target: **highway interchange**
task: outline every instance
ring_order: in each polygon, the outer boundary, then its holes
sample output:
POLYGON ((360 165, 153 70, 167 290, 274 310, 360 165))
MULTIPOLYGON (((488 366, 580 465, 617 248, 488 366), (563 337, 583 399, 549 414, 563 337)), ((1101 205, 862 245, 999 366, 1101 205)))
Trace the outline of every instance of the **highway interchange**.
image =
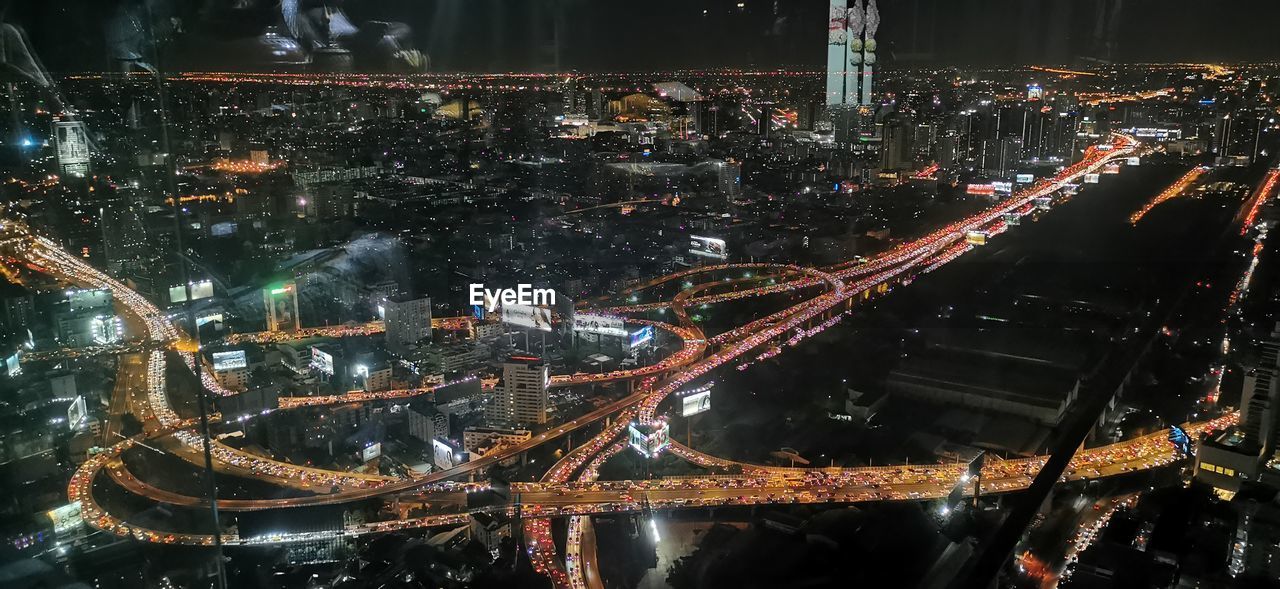
MULTIPOLYGON (((538 483, 513 483, 510 504, 487 509, 522 515, 533 563, 559 586, 585 587, 579 540, 586 514, 736 505, 933 499, 946 496, 963 474, 955 465, 912 465, 818 469, 784 468, 741 463, 707 455, 673 441, 668 451, 699 466, 737 469, 742 475, 597 482, 598 468, 608 457, 626 450, 623 438, 628 423, 661 421, 665 399, 726 365, 740 365, 775 354, 852 313, 854 303, 874 296, 958 257, 973 247, 965 241, 970 232, 997 233, 1005 229, 1005 215, 1026 213, 1041 200, 1110 164, 1140 153, 1141 145, 1130 136, 1113 135, 1108 143, 1089 148, 1079 162, 982 211, 871 258, 819 269, 780 264, 723 264, 696 268, 654 279, 621 293, 621 297, 684 278, 683 288, 672 300, 591 308, 592 312, 626 316, 629 323, 653 325, 681 341, 681 348, 653 365, 598 374, 558 375, 552 387, 629 380, 632 393, 514 445, 451 469, 414 479, 325 470, 285 463, 212 442, 211 451, 218 471, 316 492, 313 496, 282 499, 219 499, 219 509, 233 511, 331 504, 408 492, 442 497, 486 489, 484 483, 454 483, 509 458, 607 418, 604 429, 567 453, 538 483), (804 301, 708 339, 689 317, 687 307, 782 292, 815 293, 804 301), (557 557, 547 517, 571 516, 566 561, 557 557), (755 273, 740 279, 691 283, 700 275, 726 271, 755 273), (632 318, 631 314, 670 310, 675 324, 632 318)), ((124 489, 157 502, 186 506, 204 506, 204 500, 156 488, 128 472, 120 455, 138 445, 176 447, 175 454, 199 464, 203 441, 194 419, 182 419, 172 406, 165 379, 167 350, 176 350, 193 369, 200 363, 192 344, 169 317, 146 299, 16 222, 5 222, 1 244, 9 255, 74 286, 111 289, 134 335, 144 335, 122 358, 106 429, 108 446, 84 463, 69 482, 68 499, 81 502, 85 520, 98 529, 144 541, 196 545, 212 545, 213 535, 145 529, 108 512, 94 497, 94 485, 104 473, 124 489), (119 432, 119 420, 127 411, 140 419, 144 432, 125 439, 119 432)), ((1077 452, 1065 480, 1111 476, 1172 463, 1182 458, 1161 433, 1077 452)), ((983 489, 999 493, 1027 488, 1046 458, 988 461, 983 470, 983 489)), ((326 534, 351 535, 464 523, 470 515, 460 512, 362 524, 326 534)), ((281 409, 343 403, 408 399, 433 388, 281 399, 281 409)), ((270 342, 311 335, 338 337, 378 333, 383 326, 375 324, 307 329, 305 333, 236 335, 235 341, 270 342)), ((257 544, 311 539, 327 533, 286 534, 249 538, 223 533, 222 544, 257 544)), ((1231 415, 1213 421, 1187 425, 1190 434, 1226 426, 1235 418, 1231 415)), ((200 362, 201 380, 212 395, 235 394, 219 386, 200 362)), ((466 328, 465 320, 451 318, 449 328, 466 328)))

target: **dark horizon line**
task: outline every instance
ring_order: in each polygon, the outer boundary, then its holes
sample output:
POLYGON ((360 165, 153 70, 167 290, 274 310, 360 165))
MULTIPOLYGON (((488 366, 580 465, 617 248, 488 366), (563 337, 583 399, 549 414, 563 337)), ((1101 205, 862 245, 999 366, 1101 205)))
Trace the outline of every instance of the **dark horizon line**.
MULTIPOLYGON (((197 74, 270 75, 300 76, 305 75, 346 75, 387 77, 476 76, 534 76, 589 75, 608 76, 677 74, 706 72, 731 74, 737 72, 748 74, 773 73, 771 72, 823 75, 826 67, 812 64, 770 66, 722 66, 695 68, 612 70, 571 69, 555 71, 517 70, 495 71, 467 70, 448 70, 404 73, 398 72, 364 71, 332 72, 315 71, 200 69, 184 69, 165 72, 165 75, 197 74)), ((1208 65, 1239 67, 1280 66, 1280 61, 1233 61, 1199 62, 1173 60, 1167 61, 1119 62, 1082 65, 1057 63, 987 64, 915 64, 891 67, 877 72, 882 75, 902 71, 906 72, 949 69, 982 71, 1045 68, 1071 68, 1083 71, 1093 71, 1116 68, 1151 66, 1160 67, 1183 66, 1189 68, 1208 65)), ((81 70, 48 72, 52 75, 63 78, 85 76, 150 77, 150 72, 124 72, 81 70)))

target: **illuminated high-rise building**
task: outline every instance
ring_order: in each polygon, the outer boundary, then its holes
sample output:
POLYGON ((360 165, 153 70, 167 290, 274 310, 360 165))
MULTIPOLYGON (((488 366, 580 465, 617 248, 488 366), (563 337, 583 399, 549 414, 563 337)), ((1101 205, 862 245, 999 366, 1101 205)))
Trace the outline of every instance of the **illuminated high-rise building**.
POLYGON ((432 333, 431 324, 432 318, 430 298, 413 299, 405 297, 392 297, 383 302, 383 312, 386 329, 386 338, 388 349, 399 354, 405 353, 409 347, 430 338, 432 333))
POLYGON ((547 421, 549 373, 548 365, 539 358, 524 356, 513 356, 503 363, 502 379, 486 411, 486 418, 491 424, 518 425, 528 425, 541 424, 547 421))
POLYGON ((1277 406, 1280 402, 1280 379, 1277 374, 1280 369, 1280 329, 1276 329, 1270 340, 1263 342, 1260 347, 1258 364, 1249 370, 1244 378, 1240 420, 1240 427, 1249 443, 1253 446, 1260 448, 1263 454, 1270 452, 1275 446, 1277 414, 1277 406))
MULTIPOLYGON (((871 104, 871 95, 872 91, 874 66, 877 61, 877 42, 875 37, 880 23, 880 18, 877 5, 877 0, 868 0, 865 15, 865 36, 862 42, 862 67, 861 92, 859 104, 866 106, 871 104)), ((851 41, 851 51, 854 46, 851 41)))
POLYGON ((145 208, 140 197, 140 192, 136 187, 105 184, 98 187, 99 194, 103 195, 100 207, 100 214, 104 256, 108 273, 118 278, 130 277, 145 271, 145 265, 148 260, 146 234, 143 218, 145 208))
POLYGON ((847 88, 851 81, 848 72, 848 60, 846 56, 848 45, 848 11, 847 0, 830 0, 829 9, 828 54, 826 92, 826 105, 831 106, 846 104, 847 88))
POLYGON ((896 113, 887 118, 882 128, 881 158, 880 167, 885 170, 903 170, 911 168, 913 164, 912 150, 913 140, 912 128, 896 113))
POLYGON ((875 38, 880 22, 876 0, 869 0, 863 7, 863 0, 830 0, 829 9, 827 94, 827 106, 848 105, 871 105, 874 68, 876 61, 877 42, 875 38))

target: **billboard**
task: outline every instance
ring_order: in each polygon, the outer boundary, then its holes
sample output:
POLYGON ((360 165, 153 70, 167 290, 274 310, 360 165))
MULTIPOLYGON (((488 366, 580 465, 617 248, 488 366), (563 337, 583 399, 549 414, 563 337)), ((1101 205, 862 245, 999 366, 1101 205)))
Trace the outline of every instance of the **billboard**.
POLYGON ((643 424, 631 423, 628 428, 629 436, 629 445, 646 458, 653 458, 657 456, 670 444, 668 424, 662 420, 651 424, 643 424))
POLYGON ((366 463, 381 456, 381 443, 373 443, 363 449, 361 453, 362 461, 366 463))
POLYGON ((216 312, 212 312, 201 315, 196 318, 196 323, 197 327, 201 327, 204 325, 215 322, 220 323, 224 322, 224 317, 222 313, 216 312))
POLYGON ((332 355, 319 348, 311 346, 311 367, 318 372, 331 376, 335 374, 334 359, 332 355))
POLYGON ((1013 188, 1013 183, 1005 181, 996 181, 992 182, 992 186, 993 190, 997 193, 1008 194, 1012 192, 1013 188))
POLYGON ((436 468, 443 470, 447 470, 452 468, 467 461, 465 451, 437 438, 432 440, 433 462, 436 468))
POLYGON ((573 317, 573 328, 575 332, 584 333, 589 333, 619 337, 626 337, 628 333, 621 318, 609 316, 578 313, 573 317))
POLYGON ((1089 184, 1096 184, 1100 183, 1100 174, 1095 173, 1091 173, 1084 176, 1084 183, 1089 184))
POLYGON ((645 326, 640 329, 629 334, 628 344, 630 348, 634 348, 650 341, 654 338, 655 330, 653 326, 645 326))
POLYGON ((985 245, 987 240, 987 234, 979 231, 970 231, 966 233, 966 243, 973 245, 985 245))
POLYGON ((268 331, 295 331, 301 328, 298 312, 298 302, 296 286, 293 280, 264 288, 264 298, 266 310, 268 331))
POLYGON ((1170 427, 1168 439, 1183 456, 1188 456, 1192 455, 1193 445, 1187 432, 1181 427, 1175 425, 1170 427))
POLYGON ((502 323, 548 332, 552 331, 550 310, 545 308, 514 304, 502 306, 502 323))
POLYGON ((55 534, 61 535, 76 531, 83 523, 81 504, 78 500, 46 512, 47 517, 51 520, 55 534))
POLYGON ((721 239, 697 236, 691 236, 689 253, 696 255, 721 259, 727 258, 727 250, 725 241, 721 239))
POLYGON ((98 345, 105 345, 118 342, 123 339, 124 333, 123 321, 119 317, 112 315, 100 315, 93 317, 90 321, 90 331, 94 343, 98 345))
POLYGON ((1181 130, 1176 128, 1163 128, 1146 127, 1142 128, 1132 128, 1125 130, 1139 138, 1154 138, 1163 140, 1166 139, 1177 139, 1181 137, 1181 130))
POLYGON ((214 237, 223 237, 230 236, 236 233, 237 229, 237 224, 234 222, 218 222, 220 223, 215 223, 210 226, 210 234, 214 237))
POLYGON ((1033 183, 1035 178, 1034 174, 1016 174, 1016 182, 1022 184, 1026 184, 1033 183))
POLYGON ((81 121, 56 121, 54 125, 54 139, 60 173, 64 175, 80 177, 86 176, 89 170, 90 152, 85 123, 81 121))
POLYGON ((17 376, 22 374, 22 372, 19 353, 15 352, 14 354, 5 359, 6 374, 11 377, 17 376))
POLYGON ((1126 165, 1131 166, 1140 166, 1141 162, 1141 158, 1136 156, 1134 157, 1129 157, 1126 161, 1126 165))
POLYGON ((1120 174, 1120 165, 1115 163, 1105 165, 1101 173, 1106 174, 1120 174))
MULTIPOLYGON (((191 292, 191 300, 197 300, 213 297, 213 285, 211 280, 206 279, 201 281, 189 283, 191 292)), ((179 284, 169 287, 169 298, 172 303, 179 303, 187 301, 186 294, 186 285, 179 284)))
POLYGON ((711 407, 711 391, 708 389, 688 394, 682 398, 682 416, 687 417, 708 411, 711 407))
POLYGON ((82 395, 77 397, 69 406, 67 412, 67 422, 70 431, 77 431, 84 425, 88 417, 86 404, 82 395))
POLYGON ((245 350, 234 350, 236 351, 218 352, 211 353, 214 371, 221 372, 229 370, 246 368, 248 363, 245 350))
POLYGON ((987 196, 995 194, 995 187, 991 184, 968 184, 966 188, 966 193, 970 195, 978 195, 987 196))

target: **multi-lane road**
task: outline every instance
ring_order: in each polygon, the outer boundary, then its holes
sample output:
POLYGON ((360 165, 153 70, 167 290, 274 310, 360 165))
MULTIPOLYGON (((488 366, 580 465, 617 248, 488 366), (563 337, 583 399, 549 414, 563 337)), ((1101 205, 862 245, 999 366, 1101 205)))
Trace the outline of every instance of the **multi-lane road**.
MULTIPOLYGON (((657 326, 682 341, 680 349, 653 366, 596 375, 562 375, 555 384, 564 386, 625 379, 638 383, 634 393, 501 451, 444 472, 412 480, 328 471, 283 463, 215 444, 213 457, 226 472, 316 490, 315 496, 267 500, 220 500, 226 510, 296 507, 342 502, 409 491, 457 495, 460 486, 440 483, 468 475, 608 417, 615 418, 601 432, 566 455, 541 482, 513 485, 513 504, 497 509, 516 510, 533 518, 655 508, 668 509, 722 505, 931 499, 948 494, 960 475, 958 468, 940 465, 831 469, 787 469, 732 463, 675 444, 673 451, 697 464, 712 467, 737 466, 746 474, 738 478, 701 477, 653 481, 595 481, 595 470, 606 457, 622 449, 618 441, 629 420, 659 420, 661 403, 672 393, 770 342, 798 340, 845 314, 853 302, 887 291, 895 282, 933 268, 967 251, 965 235, 1000 222, 1004 214, 1027 209, 1027 205, 1139 149, 1133 138, 1116 135, 1109 144, 1089 149, 1082 161, 987 210, 871 258, 820 269, 773 264, 729 264, 672 274, 637 286, 631 293, 713 270, 750 271, 770 275, 769 284, 759 277, 730 280, 746 288, 724 291, 725 281, 686 285, 672 301, 608 307, 605 312, 629 314, 671 307, 676 324, 627 319, 657 326), (816 289, 812 298, 707 340, 688 318, 686 307, 772 293, 816 289), (720 293, 698 294, 719 286, 720 293)), ((126 410, 142 418, 147 432, 112 444, 108 451, 92 458, 74 475, 68 494, 83 502, 90 525, 119 534, 157 542, 210 544, 212 536, 140 529, 104 511, 93 498, 93 483, 104 470, 120 487, 160 502, 190 506, 203 505, 202 500, 157 488, 128 473, 119 454, 134 445, 162 439, 178 440, 181 454, 197 452, 202 443, 190 420, 181 420, 169 405, 163 374, 165 346, 182 349, 183 337, 169 319, 144 298, 12 222, 6 226, 5 244, 20 260, 25 258, 71 284, 112 289, 132 320, 145 329, 148 353, 125 357, 109 414, 118 420, 126 410)), ((1156 435, 1079 453, 1067 479, 1105 477, 1171 463, 1179 459, 1171 445, 1156 435)), ((984 488, 997 493, 1025 488, 1043 463, 1043 457, 1018 461, 992 461, 984 472, 984 488)), ((377 522, 333 533, 356 534, 465 521, 466 512, 444 516, 377 522)), ((406 398, 431 391, 430 389, 286 401, 282 407, 406 398)), ((306 335, 350 336, 378 333, 381 323, 311 329, 306 335)), ((570 545, 571 574, 558 579, 578 585, 580 555, 576 542, 570 545)), ((226 534, 227 543, 251 543, 302 539, 294 536, 245 540, 226 534)), ((287 336, 258 334, 236 338, 243 341, 270 341, 287 336)), ((540 524, 530 524, 535 537, 546 529, 540 524)), ((538 555, 540 563, 549 557, 545 544, 538 555)), ((574 520, 575 539, 583 520, 574 520)))

